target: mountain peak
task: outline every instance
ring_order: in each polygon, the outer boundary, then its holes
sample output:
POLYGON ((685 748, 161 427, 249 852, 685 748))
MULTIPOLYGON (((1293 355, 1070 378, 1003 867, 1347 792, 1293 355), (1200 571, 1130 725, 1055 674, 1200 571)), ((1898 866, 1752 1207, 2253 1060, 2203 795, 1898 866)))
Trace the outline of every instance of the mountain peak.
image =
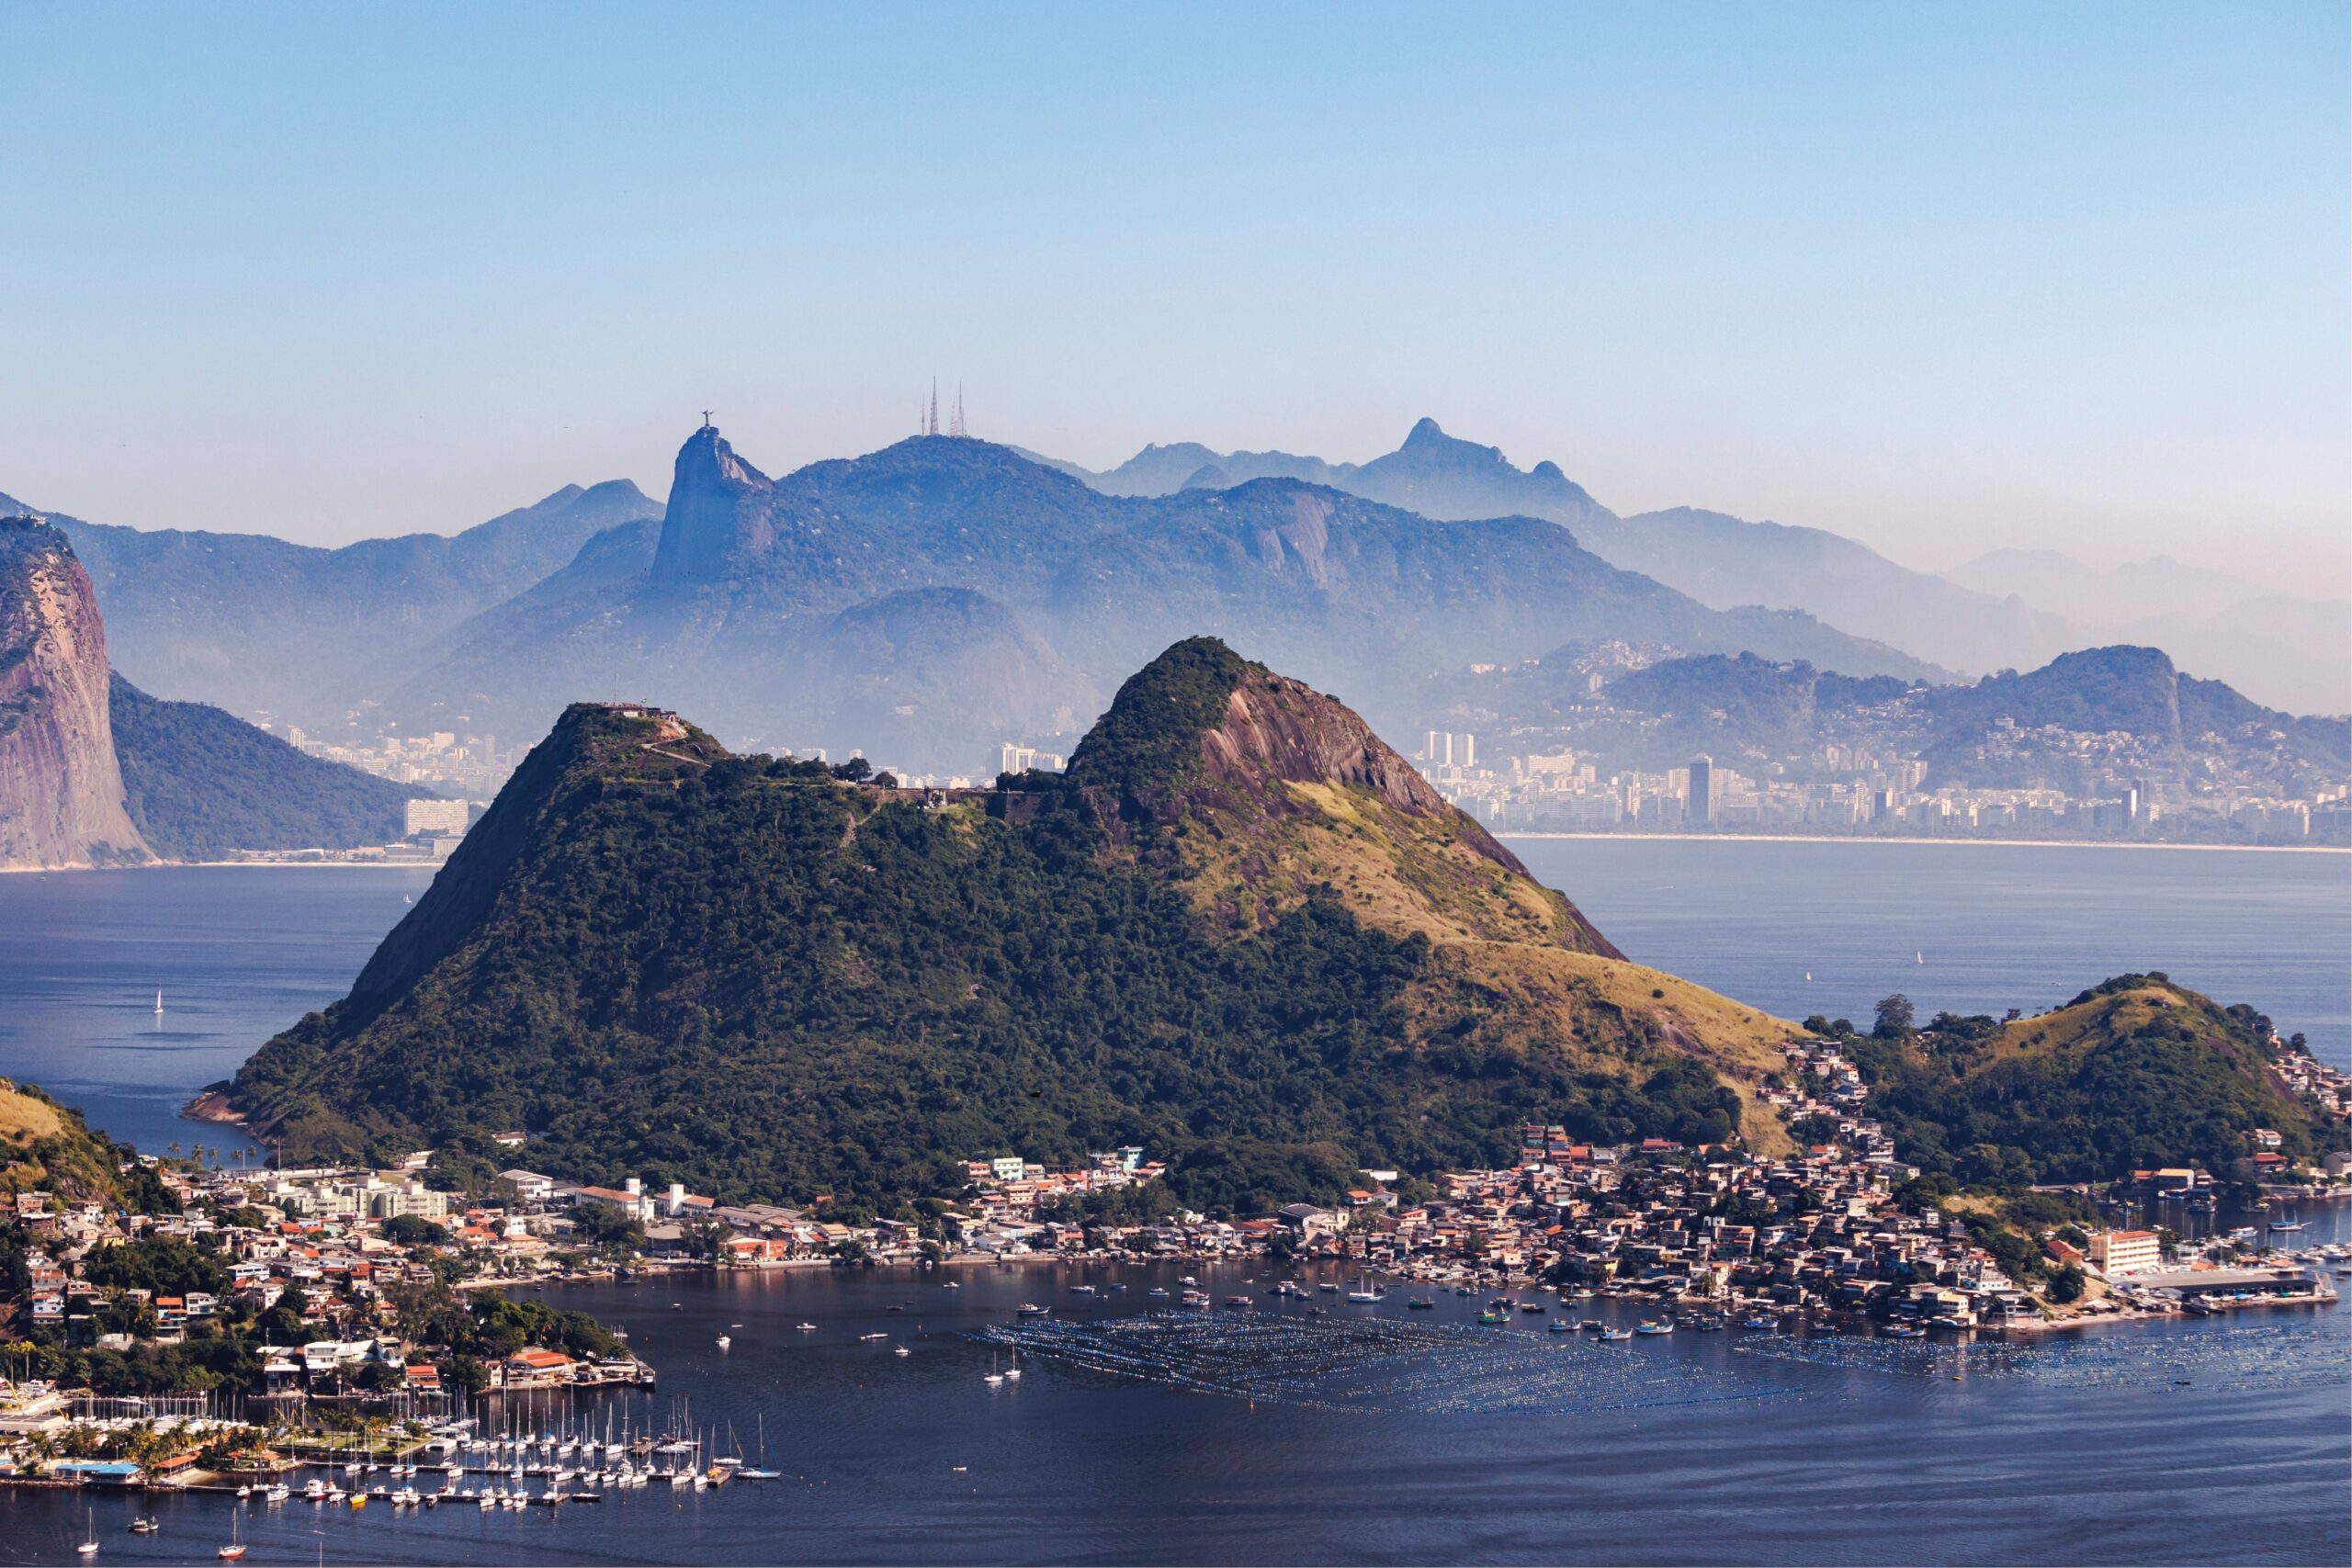
MULTIPOLYGON (((1426 779, 1341 701, 1241 657, 1216 637, 1198 637, 1178 642, 1128 679, 1071 759, 1069 780, 1080 788, 1109 788, 1170 815, 1180 815, 1187 799, 1282 810, 1283 784, 1305 784, 1368 791, 1386 806, 1414 817, 1439 820, 1458 815, 1426 779)), ((1487 839, 1496 857, 1517 869, 1516 859, 1487 839)))
POLYGON ((1414 424, 1399 450, 1410 450, 1417 447, 1444 445, 1453 441, 1432 417, 1424 416, 1414 424))
POLYGON ((736 558, 766 546, 774 536, 767 513, 775 487, 768 478, 738 456, 714 425, 705 423, 680 447, 651 573, 657 581, 694 582, 712 581, 736 558))
POLYGON ((1171 830, 1150 852, 1172 855, 1194 899, 1227 926, 1256 928, 1314 897, 1340 897, 1359 919, 1396 932, 1447 940, 1530 942, 1613 957, 1618 953, 1566 898, 1535 882, 1521 863, 1336 698, 1240 657, 1216 637, 1179 641, 1129 680, 1072 757, 1066 783, 1099 795, 1126 821, 1171 830))

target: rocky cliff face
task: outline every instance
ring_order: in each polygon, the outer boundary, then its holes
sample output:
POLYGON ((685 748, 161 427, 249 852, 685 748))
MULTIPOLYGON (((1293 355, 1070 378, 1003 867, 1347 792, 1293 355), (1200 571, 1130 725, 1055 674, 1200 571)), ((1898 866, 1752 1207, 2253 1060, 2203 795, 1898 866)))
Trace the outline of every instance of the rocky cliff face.
POLYGON ((124 786, 112 740, 108 705, 109 669, 104 633, 91 581, 62 533, 36 517, 0 519, 0 869, 60 868, 140 863, 153 858, 126 810, 124 786))

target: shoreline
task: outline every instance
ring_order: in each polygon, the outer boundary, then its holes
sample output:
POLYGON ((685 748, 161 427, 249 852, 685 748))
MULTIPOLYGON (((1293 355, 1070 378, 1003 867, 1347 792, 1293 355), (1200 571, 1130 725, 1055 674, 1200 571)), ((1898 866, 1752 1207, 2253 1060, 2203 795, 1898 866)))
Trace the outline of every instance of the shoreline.
POLYGON ((2352 855, 2352 846, 2319 845, 2252 845, 2109 841, 2088 840, 2023 840, 1976 838, 1916 838, 1748 833, 1525 831, 1494 831, 1499 840, 1578 840, 1830 844, 1861 846, 1917 846, 1944 848, 2054 848, 2107 851, 2140 851, 2339 855, 2352 855))

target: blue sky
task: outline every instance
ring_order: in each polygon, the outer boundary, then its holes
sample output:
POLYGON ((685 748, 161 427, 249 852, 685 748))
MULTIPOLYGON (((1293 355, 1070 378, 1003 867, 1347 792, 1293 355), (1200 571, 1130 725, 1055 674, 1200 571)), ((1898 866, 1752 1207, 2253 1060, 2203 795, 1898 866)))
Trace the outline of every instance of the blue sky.
POLYGON ((0 6, 0 491, 97 520, 268 531, 318 542, 469 523, 570 481, 627 474, 658 495, 675 446, 707 405, 747 457, 775 471, 907 434, 931 375, 965 385, 974 433, 1104 465, 1155 439, 1372 457, 1425 413, 1527 464, 1550 457, 1620 512, 1685 503, 1840 529, 1915 565, 1947 566, 1993 545, 2056 546, 2104 563, 2161 551, 2337 593, 2352 566, 2346 10, 2321 6, 1396 7, 0 6))

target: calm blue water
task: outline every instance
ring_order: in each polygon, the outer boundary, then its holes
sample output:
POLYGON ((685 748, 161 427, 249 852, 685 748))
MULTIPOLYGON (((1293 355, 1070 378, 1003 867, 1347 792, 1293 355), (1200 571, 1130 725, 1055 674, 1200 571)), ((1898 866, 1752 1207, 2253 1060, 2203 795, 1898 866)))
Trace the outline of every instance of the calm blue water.
MULTIPOLYGON (((553 1513, 327 1511, 295 1503, 248 1517, 254 1562, 2342 1562, 2352 1556, 2348 1314, 2341 1309, 2061 1335, 2016 1359, 1921 1360, 1910 1347, 1834 1338, 1757 1346, 1732 1333, 1600 1347, 1523 1322, 1479 1330, 1459 1299, 1408 1318, 1396 1292, 1365 1330, 1298 1317, 1263 1331, 1100 1332, 1085 1320, 1141 1314, 1170 1269, 1093 1273, 1127 1292, 1080 1297, 1077 1270, 964 1271, 959 1292, 909 1271, 796 1272, 579 1289, 555 1299, 627 1325, 664 1379, 652 1413, 686 1399, 698 1424, 764 1425, 783 1483, 677 1495, 657 1489, 553 1513), (991 1393, 980 1377, 1004 1351, 978 1339, 1032 1298, 1080 1323, 1064 1355, 1025 1354, 1023 1382, 991 1393), (865 1331, 890 1332, 912 1355, 857 1342, 865 1331)), ((1631 953, 1784 1014, 1865 1012, 1897 987, 1928 1010, 2044 1006, 2120 969, 2156 967, 2229 999, 2256 1000, 2337 1061, 2352 1047, 2352 860, 2335 857, 1860 845, 1520 840, 1516 847, 1631 953)), ((144 1143, 230 1142, 225 1130, 177 1122, 174 1108, 288 1021, 339 996, 424 873, 241 867, 0 879, 0 1071, 49 1084, 109 1132, 144 1143)), ((125 1500, 98 1503, 102 1561, 208 1562, 227 1535, 227 1501, 190 1496, 161 1503, 162 1536, 130 1537, 125 1500)), ((0 1562, 71 1562, 85 1500, 0 1491, 0 1562)), ((1251 1268, 1202 1280, 1218 1292, 1262 1290, 1251 1268)), ((2305 1242, 2347 1234, 2343 1212, 2318 1211, 2305 1242)))
POLYGON ((1568 894, 1627 954, 1790 1019, 1817 1013, 1868 1021, 1873 1003, 1894 990, 1911 997, 1922 1021, 1939 1010, 1998 1014, 2010 1006, 2040 1011, 2116 973, 2158 970, 2225 1003, 2250 1002, 2271 1015, 2282 1034, 2302 1032, 2320 1058, 2352 1069, 2352 854, 1838 841, 1549 840, 1507 840, 1541 879, 1568 894))
MULTIPOLYGON (((642 1425, 684 1405, 697 1427, 732 1427, 753 1456, 760 1422, 781 1482, 695 1495, 653 1488, 551 1514, 328 1509, 297 1502, 246 1514, 254 1562, 2344 1562, 2352 1544, 2346 1519, 2347 1314, 2340 1310, 2092 1331, 2013 1352, 1826 1337, 1767 1341, 1737 1331, 1600 1345, 1522 1317, 1499 1329, 1472 1324, 1478 1303, 1444 1295, 1435 1314, 1408 1313, 1401 1292, 1368 1309, 1317 1293, 1326 1319, 1270 1306, 1256 1268, 1202 1271, 1204 1287, 1251 1293, 1261 1310, 1195 1314, 1187 1329, 1102 1334, 1157 1305, 1143 1293, 1173 1268, 960 1269, 957 1292, 916 1270, 797 1271, 552 1292, 549 1299, 624 1325, 663 1377, 659 1393, 614 1406, 642 1425), (1104 1359, 1024 1354, 1022 1382, 991 1391, 982 1378, 1005 1354, 978 1338, 1033 1299, 1112 1350, 1182 1334, 1182 1369, 1242 1391, 1197 1393, 1175 1383, 1159 1349, 1109 1371, 1104 1359), (1069 1289, 1080 1279, 1128 1290, 1088 1298, 1069 1289)), ((228 1535, 228 1498, 189 1496, 154 1504, 164 1532, 147 1540, 128 1534, 129 1499, 97 1503, 103 1561, 205 1562, 228 1535)), ((0 1561, 70 1562, 85 1500, 0 1492, 0 1561)), ((543 1400, 514 1419, 540 1430, 562 1416, 543 1400)), ((1632 1309, 1596 1302, 1575 1313, 1623 1320, 1632 1309)))

